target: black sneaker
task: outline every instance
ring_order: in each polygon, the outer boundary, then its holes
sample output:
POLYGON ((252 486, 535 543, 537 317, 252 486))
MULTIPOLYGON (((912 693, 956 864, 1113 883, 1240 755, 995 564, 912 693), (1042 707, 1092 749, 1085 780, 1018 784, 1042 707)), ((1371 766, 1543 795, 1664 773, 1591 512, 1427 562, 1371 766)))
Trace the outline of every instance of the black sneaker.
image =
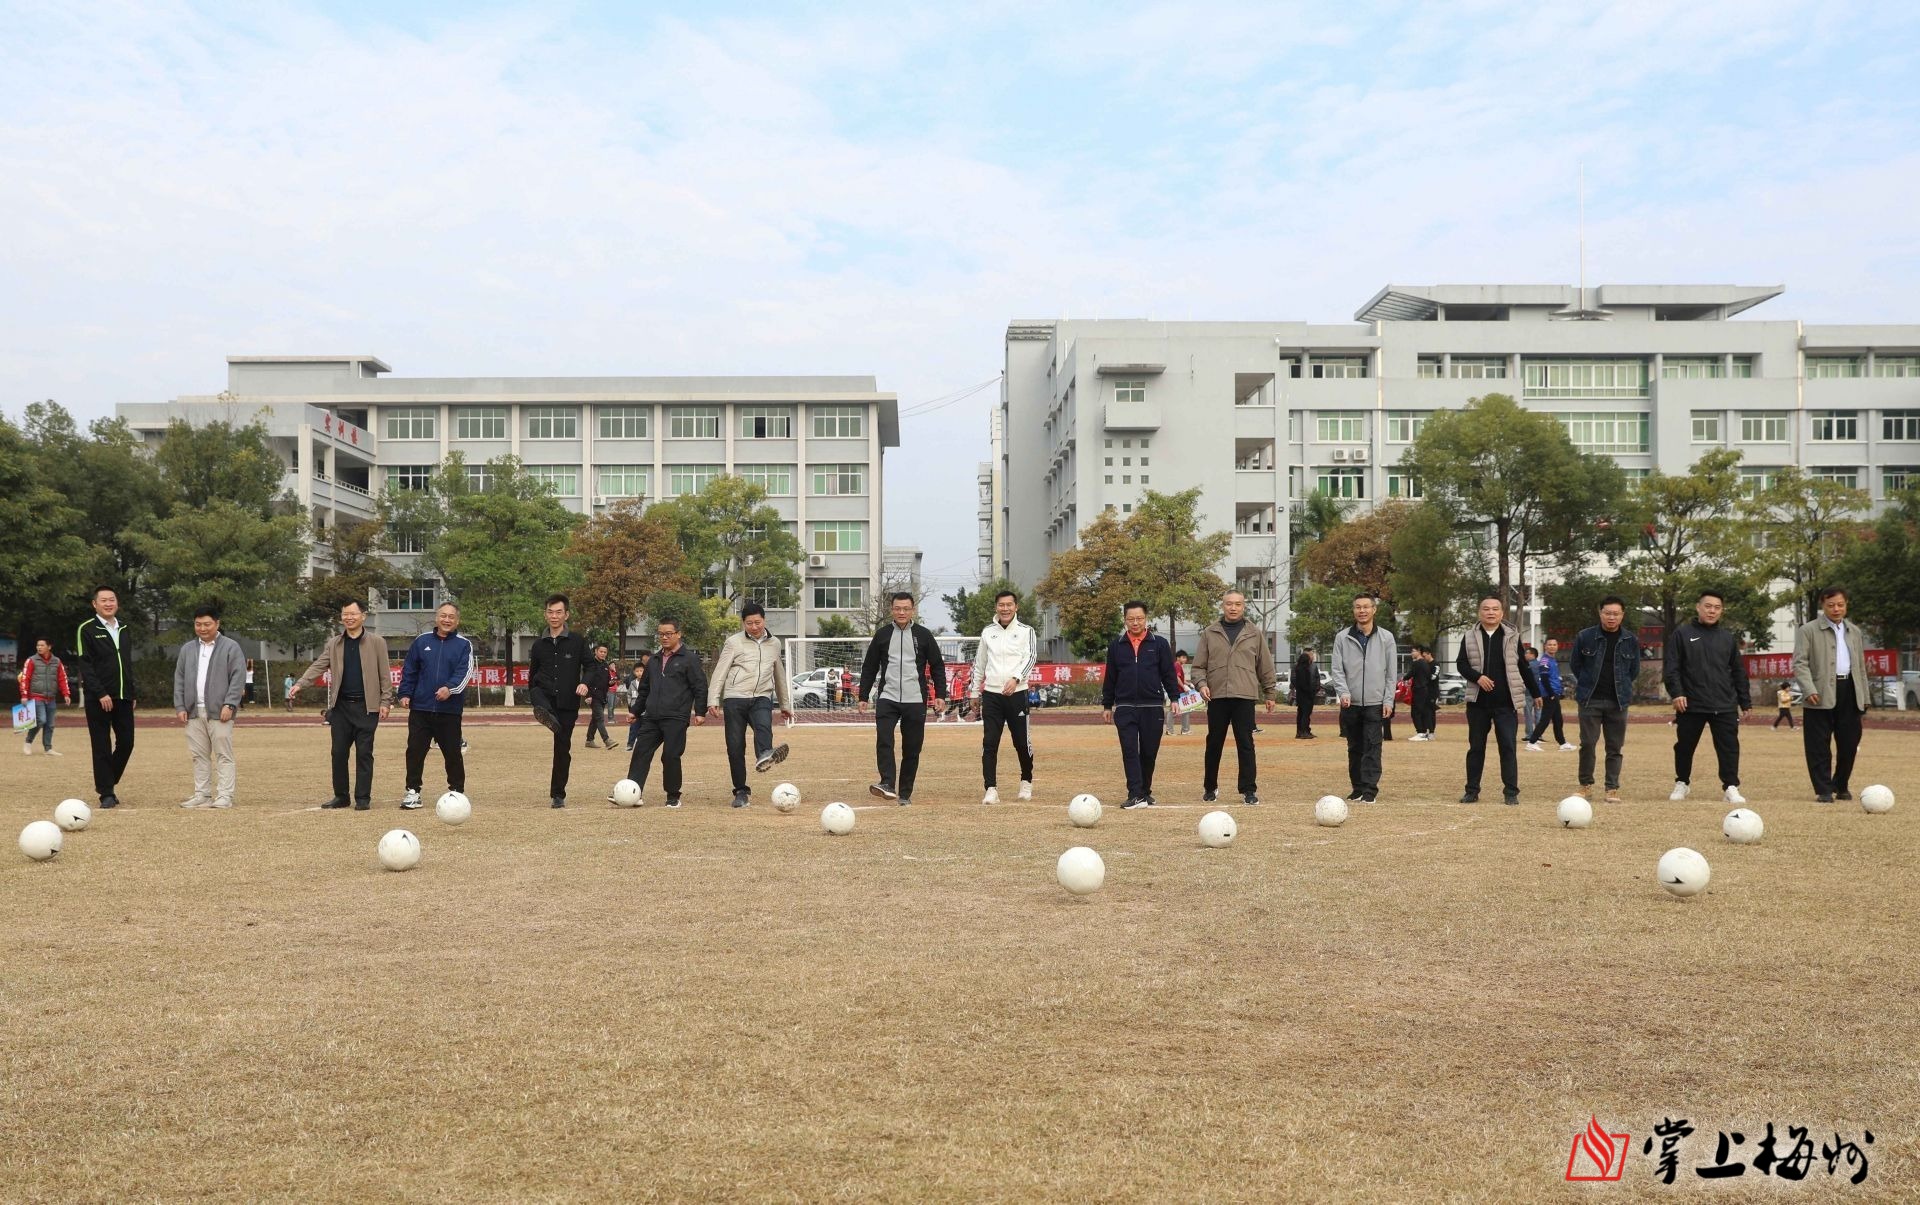
POLYGON ((1122 810, 1134 810, 1153 806, 1146 798, 1129 798, 1122 806, 1122 810))
POLYGON ((352 806, 354 810, 370 810, 371 807, 370 800, 355 800, 352 806))
POLYGON ((1348 801, 1359 801, 1363 799, 1365 792, 1362 790, 1356 789, 1347 796, 1348 801))
POLYGON ((682 805, 680 796, 676 794, 667 796, 664 802, 663 806, 668 808, 679 809, 682 805))
POLYGON ((1252 792, 1248 792, 1243 795, 1242 801, 1244 805, 1251 806, 1258 805, 1260 801, 1256 793, 1252 792))
POLYGON ((1217 792, 1213 790, 1207 790, 1203 795, 1203 802, 1212 803, 1217 801, 1217 792))
POLYGON ((1372 792, 1368 792, 1361 797, 1361 802, 1372 803, 1376 802, 1377 798, 1377 794, 1372 792))
POLYGON ((100 802, 99 806, 103 809, 110 809, 119 806, 120 802, 116 795, 110 793, 100 797, 100 802))
POLYGON ((1831 804, 1834 800, 1834 796, 1829 793, 1818 793, 1815 798, 1815 802, 1819 804, 1831 804))
POLYGON ((550 808, 555 809, 563 809, 566 805, 566 801, 564 795, 553 795, 550 800, 550 808))
POLYGON ((1477 791, 1467 791, 1459 798, 1458 802, 1462 804, 1476 804, 1479 800, 1479 795, 1477 791))
POLYGON ((772 760, 774 764, 779 764, 785 762, 790 752, 788 744, 780 743, 774 749, 772 755, 772 760))
POLYGON ((1153 794, 1149 793, 1142 798, 1146 806, 1151 807, 1156 805, 1157 801, 1153 794))
POLYGON ((898 799, 898 804, 903 807, 911 805, 911 797, 901 796, 898 799))
MULTIPOLYGON (((350 807, 349 800, 334 798, 318 806, 324 809, 344 809, 350 807)), ((102 806, 112 806, 103 800, 102 806)))
POLYGON ((1854 798, 1851 792, 1845 789, 1839 789, 1834 792, 1837 800, 1849 801, 1854 798))
POLYGON ((750 806, 750 798, 749 794, 744 792, 736 792, 732 798, 731 807, 738 809, 745 808, 750 806))
POLYGON ((1507 806, 1517 806, 1519 803, 1519 795, 1516 793, 1507 793, 1503 795, 1503 804, 1507 806))
POLYGON ((891 800, 898 799, 899 795, 889 783, 872 783, 869 788, 870 794, 877 798, 891 800))

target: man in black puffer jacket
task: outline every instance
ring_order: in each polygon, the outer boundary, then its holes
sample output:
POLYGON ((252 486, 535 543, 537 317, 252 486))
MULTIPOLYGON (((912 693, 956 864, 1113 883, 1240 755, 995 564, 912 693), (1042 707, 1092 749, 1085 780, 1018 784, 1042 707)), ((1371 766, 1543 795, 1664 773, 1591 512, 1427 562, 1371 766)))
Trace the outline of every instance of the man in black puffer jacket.
POLYGON ((1725 602, 1718 590, 1704 590, 1696 603, 1697 620, 1679 625, 1665 640, 1664 683, 1676 714, 1675 785, 1669 799, 1676 801, 1688 798, 1693 757, 1704 730, 1711 729, 1725 801, 1743 805, 1746 801, 1740 792, 1738 724, 1751 707, 1751 695, 1736 633, 1720 624, 1725 602))

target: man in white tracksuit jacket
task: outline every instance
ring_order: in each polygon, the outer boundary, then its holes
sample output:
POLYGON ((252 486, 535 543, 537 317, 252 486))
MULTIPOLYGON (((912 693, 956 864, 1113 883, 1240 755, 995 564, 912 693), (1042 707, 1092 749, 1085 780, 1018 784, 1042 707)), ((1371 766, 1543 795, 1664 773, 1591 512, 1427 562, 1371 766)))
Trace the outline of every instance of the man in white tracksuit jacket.
POLYGON ((1021 770, 1020 800, 1032 799, 1033 758, 1028 726, 1028 696, 1030 680, 1037 664, 1037 635, 1033 629, 1018 619, 1018 596, 1011 591, 1001 591, 995 598, 995 620, 983 630, 970 677, 969 694, 980 703, 983 716, 983 774, 985 785, 983 804, 998 803, 997 780, 998 753, 1003 727, 1010 732, 1021 770))

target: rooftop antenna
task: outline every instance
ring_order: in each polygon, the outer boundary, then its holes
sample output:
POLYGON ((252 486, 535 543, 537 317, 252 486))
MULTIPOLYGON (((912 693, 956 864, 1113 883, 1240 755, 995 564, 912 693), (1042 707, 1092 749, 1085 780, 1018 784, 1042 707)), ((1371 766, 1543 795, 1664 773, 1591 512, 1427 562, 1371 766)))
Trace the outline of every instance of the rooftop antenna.
POLYGON ((1613 315, 1610 311, 1596 307, 1589 307, 1585 276, 1584 203, 1584 162, 1578 168, 1578 213, 1577 236, 1578 260, 1578 292, 1574 304, 1554 314, 1555 318, 1574 321, 1597 321, 1610 319, 1613 315))

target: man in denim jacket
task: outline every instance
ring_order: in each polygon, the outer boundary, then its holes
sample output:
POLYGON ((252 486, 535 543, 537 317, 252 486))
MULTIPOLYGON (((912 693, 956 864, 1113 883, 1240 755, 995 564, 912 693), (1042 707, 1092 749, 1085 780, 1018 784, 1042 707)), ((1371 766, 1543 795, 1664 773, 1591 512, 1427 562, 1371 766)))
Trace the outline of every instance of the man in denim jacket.
POLYGON ((1636 634, 1625 626, 1626 604, 1618 596, 1607 596, 1598 609, 1599 624, 1582 629, 1575 637, 1571 657, 1579 715, 1579 795, 1590 797, 1594 780, 1596 747, 1604 734, 1606 752, 1605 771, 1605 802, 1618 803, 1627 715, 1640 662, 1640 648, 1636 634))

